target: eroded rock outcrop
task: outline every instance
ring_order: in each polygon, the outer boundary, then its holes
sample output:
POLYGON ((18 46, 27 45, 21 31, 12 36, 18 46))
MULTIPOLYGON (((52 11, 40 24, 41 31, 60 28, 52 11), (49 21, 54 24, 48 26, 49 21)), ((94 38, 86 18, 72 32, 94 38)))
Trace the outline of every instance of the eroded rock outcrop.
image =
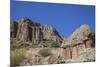
POLYGON ((13 23, 11 20, 10 25, 10 33, 12 38, 16 37, 17 33, 17 28, 18 24, 14 21, 13 23))
POLYGON ((69 55, 71 60, 71 58, 73 58, 77 57, 80 53, 82 51, 86 49, 87 48, 94 48, 95 46, 95 34, 93 33, 88 25, 85 24, 79 27, 79 28, 74 31, 76 32, 72 32, 74 33, 67 39, 64 39, 64 40, 61 47, 66 48, 64 49, 63 50, 63 54, 65 55, 62 55, 66 58, 68 58, 69 55), (67 57, 67 55, 68 55, 68 56, 67 57))
POLYGON ((78 62, 95 61, 95 33, 92 32, 90 28, 87 24, 85 24, 81 26, 73 32, 71 36, 67 38, 62 38, 56 30, 56 29, 50 26, 46 25, 31 21, 31 20, 27 18, 23 18, 19 20, 14 22, 11 22, 11 38, 15 38, 13 39, 11 39, 11 43, 12 49, 13 47, 12 52, 13 50, 14 49, 19 50, 20 47, 20 49, 24 48, 25 50, 28 50, 25 52, 25 56, 24 60, 20 61, 22 62, 18 64, 20 65, 24 65, 28 66, 30 65, 47 64, 51 64, 58 63, 56 64, 63 63, 78 62), (36 48, 32 46, 34 45, 32 44, 36 44, 33 46, 37 46, 36 48), (24 47, 25 47, 29 47, 27 48, 25 48, 24 47), (24 46, 23 48, 23 44, 24 46), (45 47, 47 48, 44 48, 45 47))
POLYGON ((22 18, 22 19, 15 21, 17 22, 12 22, 11 25, 11 37, 17 38, 19 40, 25 42, 29 42, 36 43, 34 44, 41 42, 39 41, 47 40, 51 40, 55 41, 59 43, 61 43, 62 39, 62 38, 58 33, 55 28, 54 28, 50 26, 41 24, 30 20, 31 19, 26 18, 22 18))
POLYGON ((62 41, 62 38, 56 30, 56 29, 50 26, 46 25, 41 25, 41 29, 43 33, 43 39, 51 40, 59 42, 62 41))

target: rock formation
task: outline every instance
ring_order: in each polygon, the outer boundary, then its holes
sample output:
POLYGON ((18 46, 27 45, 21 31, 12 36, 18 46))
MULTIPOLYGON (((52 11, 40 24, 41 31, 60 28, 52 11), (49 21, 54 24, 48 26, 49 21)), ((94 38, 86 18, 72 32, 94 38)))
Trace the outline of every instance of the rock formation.
POLYGON ((11 37, 16 38, 21 41, 26 42, 38 43, 39 42, 45 40, 52 40, 58 42, 59 44, 62 40, 61 36, 59 35, 55 28, 54 28, 50 26, 41 24, 30 20, 31 19, 25 18, 21 18, 23 19, 18 20, 15 22, 11 22, 11 37))
MULTIPOLYGON (((72 35, 67 38, 63 37, 60 36, 56 29, 51 26, 46 25, 35 22, 27 18, 22 18, 22 19, 12 22, 11 23, 11 28, 10 26, 11 32, 10 30, 11 38, 11 51, 14 53, 14 49, 18 50, 20 53, 19 49, 20 49, 24 48, 23 49, 28 50, 25 53, 25 59, 20 61, 22 62, 20 63, 18 64, 20 65, 28 65, 45 64, 63 63, 78 62, 95 61, 95 33, 91 31, 90 27, 86 24, 81 25, 81 26, 72 33, 72 35), (23 46, 24 44, 24 47, 23 46), (29 48, 26 48, 27 47, 29 48), (45 47, 47 48, 44 48, 45 47)), ((13 55, 17 55, 15 54, 13 54, 13 55)), ((13 58, 16 59, 18 58, 13 58)), ((12 64, 13 66, 13 63, 12 64)))
POLYGON ((14 37, 12 38, 16 37, 17 33, 17 27, 18 25, 15 21, 10 23, 11 27, 10 25, 10 31, 11 37, 14 37))
POLYGON ((68 39, 64 39, 64 40, 61 47, 63 47, 66 49, 63 49, 64 54, 63 52, 64 55, 62 55, 66 58, 68 58, 68 56, 65 55, 70 55, 69 58, 70 58, 70 59, 78 56, 82 50, 86 49, 87 48, 94 48, 95 46, 95 34, 93 33, 88 25, 84 24, 85 25, 80 26, 80 28, 76 29, 74 33, 73 31, 73 33, 68 39), (68 54, 68 53, 69 53, 70 54, 68 54))

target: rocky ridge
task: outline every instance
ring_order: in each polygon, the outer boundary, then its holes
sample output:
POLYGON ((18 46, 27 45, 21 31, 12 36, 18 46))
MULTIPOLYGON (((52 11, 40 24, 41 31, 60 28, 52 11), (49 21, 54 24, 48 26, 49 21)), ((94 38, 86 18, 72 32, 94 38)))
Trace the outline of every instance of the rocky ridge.
POLYGON ((87 24, 84 24, 82 25, 72 33, 72 35, 67 38, 64 38, 62 45, 62 47, 65 46, 71 46, 78 45, 84 43, 85 45, 85 42, 90 41, 91 41, 91 44, 93 45, 90 45, 94 47, 95 45, 95 36, 94 32, 92 32, 90 28, 87 24))
POLYGON ((15 38, 20 41, 25 42, 30 42, 34 44, 39 44, 39 42, 44 41, 54 41, 58 43, 61 43, 63 39, 62 38, 59 34, 56 29, 50 26, 38 23, 31 20, 27 18, 23 18, 14 22, 11 22, 11 33, 10 31, 11 35, 11 38, 15 38))

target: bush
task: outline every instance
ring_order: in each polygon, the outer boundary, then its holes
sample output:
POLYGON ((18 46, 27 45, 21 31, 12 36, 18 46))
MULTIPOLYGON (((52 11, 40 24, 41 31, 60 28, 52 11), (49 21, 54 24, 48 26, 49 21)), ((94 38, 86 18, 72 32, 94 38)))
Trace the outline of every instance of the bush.
POLYGON ((45 47, 55 48, 60 47, 60 44, 54 41, 47 41, 42 45, 45 47))
POLYGON ((15 38, 11 38, 10 42, 11 46, 10 45, 12 51, 13 50, 23 48, 27 48, 32 47, 32 43, 31 42, 27 42, 19 41, 19 40, 15 38))
POLYGON ((11 57, 10 55, 11 59, 11 65, 14 66, 18 66, 23 59, 25 58, 26 50, 24 49, 18 49, 11 51, 11 57))
POLYGON ((62 48, 68 48, 72 46, 70 45, 66 45, 62 46, 62 48))

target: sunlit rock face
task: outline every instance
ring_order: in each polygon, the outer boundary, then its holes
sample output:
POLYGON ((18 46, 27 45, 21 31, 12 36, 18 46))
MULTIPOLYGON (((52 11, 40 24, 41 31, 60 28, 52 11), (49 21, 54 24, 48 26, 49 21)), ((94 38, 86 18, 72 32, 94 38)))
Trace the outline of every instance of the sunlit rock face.
POLYGON ((70 36, 66 38, 67 37, 61 37, 57 31, 56 29, 51 26, 45 25, 46 24, 41 24, 37 22, 35 22, 27 18, 24 18, 20 19, 16 21, 9 23, 12 25, 10 26, 11 32, 10 30, 11 38, 11 51, 22 49, 22 48, 26 50, 25 55, 24 54, 25 58, 18 64, 21 65, 27 65, 25 66, 33 65, 46 64, 63 63, 78 62, 95 61, 95 33, 91 31, 90 27, 88 26, 90 25, 84 24, 82 25, 73 32, 70 36))
POLYGON ((27 18, 23 18, 19 20, 18 20, 15 22, 11 22, 11 37, 14 37, 20 40, 21 41, 27 42, 30 41, 34 43, 41 42, 39 41, 46 40, 51 40, 56 41, 60 43, 62 40, 61 36, 59 34, 56 30, 56 29, 50 26, 38 23, 31 20, 27 18))
POLYGON ((61 46, 62 47, 66 49, 63 49, 63 55, 65 59, 67 58, 68 59, 68 56, 70 60, 71 58, 76 58, 81 53, 81 51, 85 50, 85 49, 87 49, 87 48, 94 48, 95 47, 95 34, 91 31, 90 27, 86 24, 81 25, 78 29, 75 30, 74 32, 72 33, 72 35, 66 39, 63 40, 63 42, 61 46), (70 57, 69 56, 70 56, 70 57))

